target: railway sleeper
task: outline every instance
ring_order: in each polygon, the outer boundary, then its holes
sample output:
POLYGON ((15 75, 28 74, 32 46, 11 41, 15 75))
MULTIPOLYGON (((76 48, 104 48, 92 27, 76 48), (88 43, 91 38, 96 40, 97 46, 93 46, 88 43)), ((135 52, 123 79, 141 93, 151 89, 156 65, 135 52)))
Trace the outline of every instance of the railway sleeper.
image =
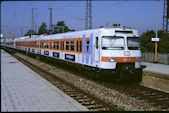
POLYGON ((77 97, 77 93, 70 93, 69 95, 72 97, 77 97))
POLYGON ((64 93, 65 92, 69 94, 77 94, 77 92, 76 91, 64 89, 64 93))
POLYGON ((107 109, 102 106, 96 105, 91 105, 89 106, 88 107, 89 110, 94 109, 98 110, 99 111, 105 111, 107 109))
POLYGON ((78 96, 73 99, 78 100, 80 100, 84 98, 80 95, 81 96, 77 95, 78 96))
POLYGON ((168 98, 163 97, 165 98, 158 98, 158 100, 168 101, 169 103, 169 98, 167 97, 168 98))
POLYGON ((75 98, 78 96, 76 95, 69 95, 76 100, 75 98))
POLYGON ((97 103, 92 103, 89 101, 85 102, 83 102, 80 104, 87 106, 91 105, 95 105, 97 103))
POLYGON ((76 100, 80 103, 84 103, 92 101, 87 98, 80 98, 82 99, 78 99, 76 100))

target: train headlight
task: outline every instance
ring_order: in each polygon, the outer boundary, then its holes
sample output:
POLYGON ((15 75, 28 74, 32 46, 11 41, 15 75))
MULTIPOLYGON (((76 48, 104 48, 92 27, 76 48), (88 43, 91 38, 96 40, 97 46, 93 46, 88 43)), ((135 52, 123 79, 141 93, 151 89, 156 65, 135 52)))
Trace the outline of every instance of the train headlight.
POLYGON ((124 56, 130 56, 130 52, 129 51, 125 51, 124 54, 124 56))
POLYGON ((141 57, 136 57, 136 62, 141 62, 141 57))
POLYGON ((111 58, 110 56, 109 61, 110 62, 115 62, 115 58, 111 58))

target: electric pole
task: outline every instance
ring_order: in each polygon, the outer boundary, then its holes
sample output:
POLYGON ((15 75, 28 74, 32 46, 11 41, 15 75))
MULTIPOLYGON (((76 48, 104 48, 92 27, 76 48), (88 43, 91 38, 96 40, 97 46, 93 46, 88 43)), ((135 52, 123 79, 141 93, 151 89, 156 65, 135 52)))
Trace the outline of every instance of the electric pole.
POLYGON ((38 15, 38 11, 37 9, 36 15, 36 19, 35 30, 36 34, 38 32, 37 29, 37 21, 38 15))
POLYGON ((49 31, 51 35, 52 32, 52 8, 48 8, 50 11, 50 20, 49 31))
POLYGON ((89 29, 92 29, 92 0, 89 0, 89 29))
POLYGON ((88 28, 88 0, 86 0, 86 19, 85 26, 85 30, 89 29, 88 28))
MULTIPOLYGON (((33 9, 35 8, 32 8, 32 26, 31 24, 32 31, 34 28, 34 14, 33 9)), ((32 33, 31 34, 32 36, 32 33)))
POLYGON ((164 4, 163 15, 163 30, 169 33, 169 28, 168 30, 169 24, 169 1, 168 0, 164 0, 164 4))
POLYGON ((87 30, 88 29, 92 29, 92 0, 86 0, 86 16, 85 29, 87 30))
MULTIPOLYGON (((32 23, 31 28, 32 26, 32 31, 34 30, 35 32, 34 25, 34 9, 35 9, 37 8, 32 8, 32 23)), ((31 32, 31 36, 33 33, 33 32, 31 32)))

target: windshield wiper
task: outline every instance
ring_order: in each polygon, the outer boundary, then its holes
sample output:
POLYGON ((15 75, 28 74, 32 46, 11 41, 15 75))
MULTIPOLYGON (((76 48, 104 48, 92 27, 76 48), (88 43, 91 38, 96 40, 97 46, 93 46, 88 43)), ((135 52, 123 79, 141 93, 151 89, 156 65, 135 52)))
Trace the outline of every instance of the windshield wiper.
POLYGON ((115 42, 117 38, 115 38, 115 39, 111 45, 111 47, 113 47, 115 42))

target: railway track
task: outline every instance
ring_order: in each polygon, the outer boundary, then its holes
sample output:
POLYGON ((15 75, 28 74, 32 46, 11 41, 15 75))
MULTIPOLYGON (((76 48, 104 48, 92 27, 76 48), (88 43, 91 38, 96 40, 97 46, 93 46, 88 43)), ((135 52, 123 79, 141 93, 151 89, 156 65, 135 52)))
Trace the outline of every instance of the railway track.
MULTIPOLYGON (((59 87, 66 93, 83 105, 85 106, 92 111, 96 111, 113 110, 111 111, 118 110, 128 110, 132 111, 149 110, 165 110, 163 111, 169 110, 169 97, 167 93, 165 93, 147 88, 139 85, 114 85, 109 83, 105 83, 97 81, 97 83, 89 80, 85 80, 79 77, 71 76, 71 75, 61 71, 59 71, 55 68, 51 66, 49 66, 43 63, 39 62, 39 67, 45 66, 43 68, 39 69, 38 73, 40 72, 47 79, 57 87, 59 87), (52 74, 50 73, 57 73, 59 79, 63 80, 64 79, 68 79, 63 81, 65 81, 69 83, 69 85, 65 85, 59 82, 55 82, 54 78, 52 78, 52 74), (104 105, 96 104, 97 100, 99 100, 104 103, 104 105), (96 100, 92 100, 88 99, 93 96, 96 100), (77 92, 75 89, 80 89, 80 92, 77 92), (50 74, 50 77, 45 76, 50 74), (82 93, 81 92, 85 92, 85 95, 82 93), (108 105, 110 107, 104 107, 108 105), (76 88, 69 87, 72 86, 76 88), (117 106, 112 106, 112 105, 116 105, 117 106), (85 96, 87 95, 89 95, 90 96, 85 96), (81 98, 85 97, 84 98, 84 99, 81 98)), ((30 62, 34 62, 35 68, 37 63, 34 59, 30 62)), ((29 59, 26 57, 22 59, 29 59)), ((15 56, 20 56, 16 54, 15 56)), ((25 57, 21 55, 20 57, 25 57)), ((31 65, 33 64, 28 64, 31 65)))
MULTIPOLYGON (((82 90, 77 87, 76 87, 64 80, 60 78, 59 78, 53 74, 52 74, 48 72, 50 70, 42 68, 41 68, 31 63, 26 60, 21 58, 14 54, 11 55, 13 56, 21 62, 36 72, 41 76, 47 80, 55 86, 60 89, 68 95, 73 98, 78 102, 85 106, 86 107, 91 111, 120 111, 120 109, 115 106, 105 102, 97 97, 93 95, 88 92, 86 92, 82 90)), ((14 53, 15 52, 8 49, 7 52, 12 53, 14 53)))
POLYGON ((99 84, 105 85, 104 86, 115 90, 126 95, 136 98, 142 101, 150 103, 153 106, 159 106, 163 109, 169 110, 169 94, 164 92, 159 91, 145 87, 139 84, 129 85, 116 85, 108 83, 99 82, 99 84))

